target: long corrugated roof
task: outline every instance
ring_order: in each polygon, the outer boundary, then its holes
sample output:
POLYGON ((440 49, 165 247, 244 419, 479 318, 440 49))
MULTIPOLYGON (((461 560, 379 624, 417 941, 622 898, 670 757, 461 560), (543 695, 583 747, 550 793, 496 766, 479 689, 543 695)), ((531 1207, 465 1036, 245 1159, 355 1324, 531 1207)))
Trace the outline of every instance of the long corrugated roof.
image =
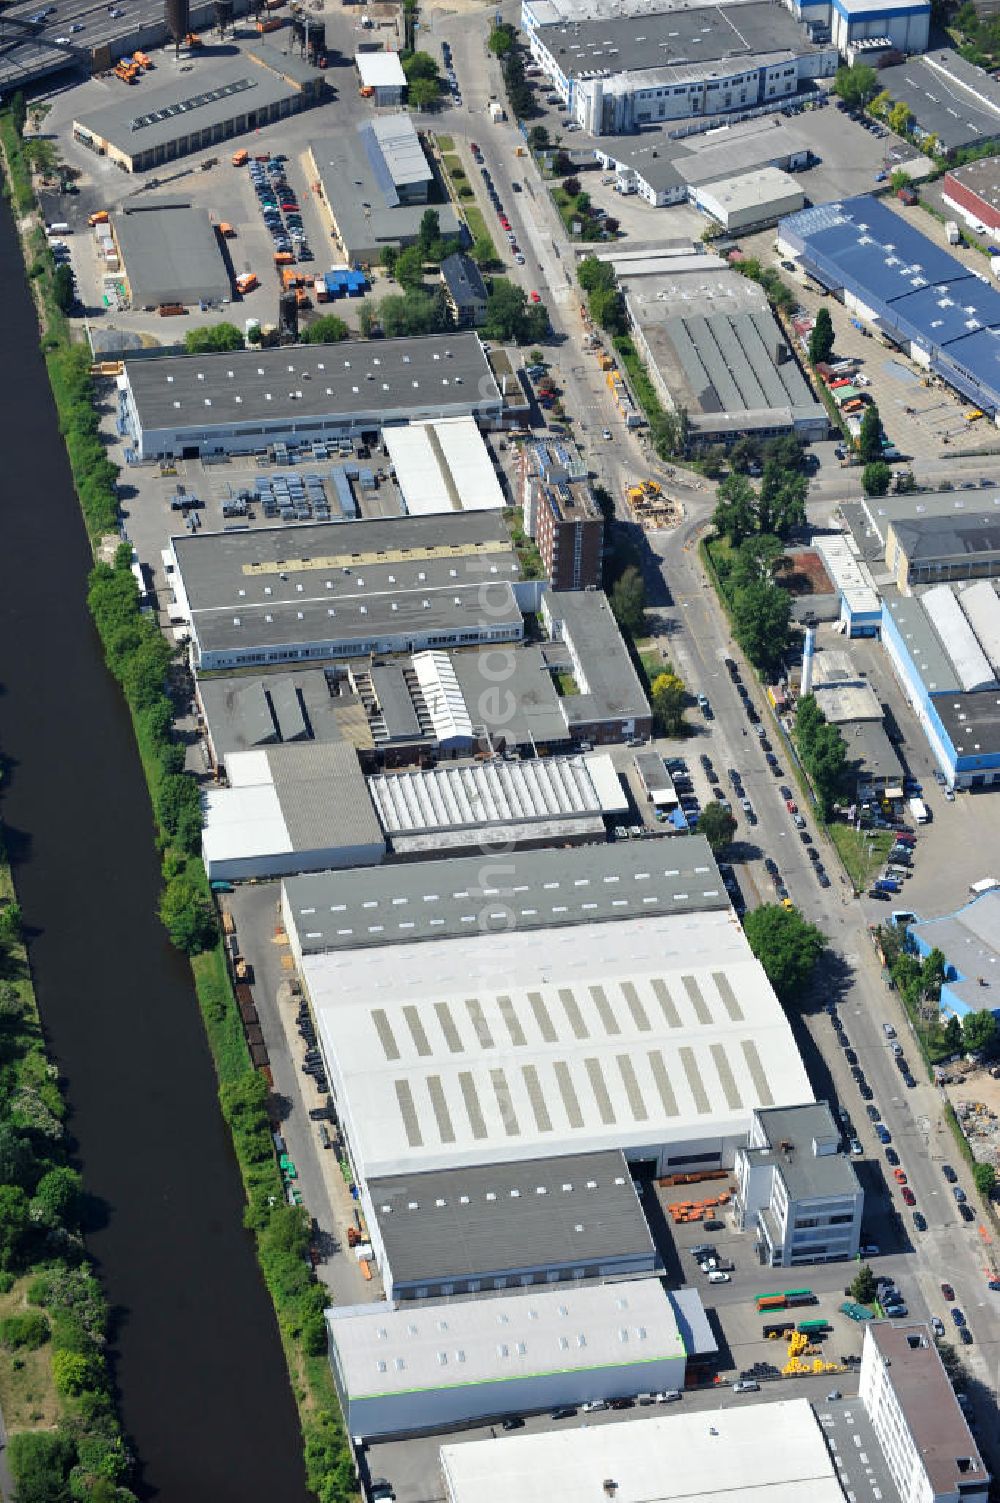
POLYGON ((473 826, 480 827, 575 816, 586 813, 601 813, 601 804, 583 756, 541 759, 515 763, 499 762, 462 766, 442 765, 430 770, 380 774, 369 778, 368 788, 387 834, 473 826))
POLYGON ((921 603, 953 663, 961 685, 967 692, 996 686, 996 678, 984 653, 950 586, 943 584, 926 591, 921 597, 921 603))
POLYGON ((983 579, 962 589, 959 595, 959 603, 994 671, 1000 669, 1000 602, 994 582, 988 579, 983 579))

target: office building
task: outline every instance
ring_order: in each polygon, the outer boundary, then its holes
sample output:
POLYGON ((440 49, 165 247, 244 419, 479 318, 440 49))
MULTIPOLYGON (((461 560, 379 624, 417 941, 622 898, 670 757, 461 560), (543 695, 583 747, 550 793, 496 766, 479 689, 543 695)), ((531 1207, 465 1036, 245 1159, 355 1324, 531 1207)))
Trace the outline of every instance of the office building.
POLYGON ((450 310, 458 325, 475 327, 485 320, 487 308, 487 292, 485 283, 477 265, 465 254, 455 253, 444 258, 441 263, 440 275, 450 310))
POLYGON ((518 459, 519 488, 526 533, 536 542, 552 591, 598 589, 602 583, 605 520, 591 489, 585 464, 572 446, 564 442, 523 444, 518 459))
POLYGON ((580 743, 604 743, 648 736, 652 728, 652 716, 646 696, 603 591, 594 589, 545 591, 541 599, 541 619, 552 640, 543 650, 546 661, 557 672, 566 673, 560 707, 570 733, 580 743))
POLYGON ((763 3, 666 9, 636 16, 603 14, 600 19, 551 18, 558 7, 548 8, 548 0, 525 0, 521 13, 533 57, 570 114, 592 135, 621 134, 652 124, 781 106, 808 80, 833 76, 838 62, 836 48, 813 44, 805 27, 787 12, 763 3))
POLYGON ((656 1273, 662 1266, 627 1165, 620 1150, 451 1169, 425 1174, 400 1173, 372 1180, 362 1191, 368 1228, 388 1300, 442 1299, 454 1295, 476 1295, 567 1281, 627 1278, 656 1273))
POLYGON ((790 1267, 857 1257, 865 1197, 853 1167, 841 1148, 841 1135, 826 1102, 799 1106, 754 1111, 746 1147, 737 1148, 735 1163, 737 1187, 736 1214, 741 1229, 754 1232, 756 1254, 766 1267, 790 1267))
POLYGON ((883 1451, 902 1503, 987 1503, 990 1477, 957 1400, 928 1325, 921 1323, 883 1320, 865 1325, 859 1394, 883 1451))
POLYGON ((672 1307, 658 1279, 640 1279, 625 1283, 553 1288, 443 1304, 371 1304, 326 1310, 331 1365, 349 1433, 366 1441, 451 1430, 458 1426, 643 1391, 678 1388, 684 1381, 685 1352, 672 1307))

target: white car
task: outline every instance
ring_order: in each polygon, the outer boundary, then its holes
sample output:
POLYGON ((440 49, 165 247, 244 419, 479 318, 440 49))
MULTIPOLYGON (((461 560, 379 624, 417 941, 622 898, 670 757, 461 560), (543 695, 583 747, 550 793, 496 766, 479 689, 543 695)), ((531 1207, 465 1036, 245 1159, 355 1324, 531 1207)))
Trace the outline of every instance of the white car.
POLYGON ((670 1403, 681 1400, 682 1394, 680 1390, 668 1390, 655 1394, 655 1403, 660 1404, 670 1403))
POLYGON ((719 1284, 731 1281, 728 1273, 718 1270, 708 1273, 708 1282, 711 1284, 719 1284))
POLYGON ((582 1405, 582 1412, 587 1413, 600 1412, 608 1409, 607 1401, 602 1399, 588 1401, 582 1405))
POLYGON ((733 1384, 732 1390, 734 1394, 738 1393, 755 1392, 759 1392, 760 1384, 756 1381, 751 1379, 749 1380, 740 1380, 733 1384))
POLYGON ((68 45, 70 40, 68 36, 57 36, 54 40, 57 45, 68 45))
POLYGON ((514 257, 515 263, 519 265, 525 265, 525 257, 521 252, 517 252, 514 257))
POLYGON ((947 787, 942 790, 945 801, 950 802, 955 802, 955 794, 953 788, 947 787))
POLYGON ((602 434, 602 439, 609 441, 613 439, 612 431, 608 428, 604 428, 602 434))

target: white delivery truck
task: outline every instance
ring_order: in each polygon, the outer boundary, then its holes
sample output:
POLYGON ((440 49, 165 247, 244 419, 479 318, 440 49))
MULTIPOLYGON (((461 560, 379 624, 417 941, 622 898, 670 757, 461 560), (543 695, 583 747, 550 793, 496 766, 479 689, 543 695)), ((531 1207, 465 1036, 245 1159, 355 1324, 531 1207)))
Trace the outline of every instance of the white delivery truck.
POLYGON ((992 877, 985 877, 970 884, 969 891, 972 897, 977 897, 987 892, 1000 888, 1000 880, 992 877))
POLYGON ((908 801, 908 806, 911 816, 918 825, 928 822, 930 817, 928 810, 922 799, 918 797, 911 797, 908 801))
POLYGON ((960 243, 961 237, 957 221, 950 220, 945 223, 944 227, 947 243, 954 246, 960 243))

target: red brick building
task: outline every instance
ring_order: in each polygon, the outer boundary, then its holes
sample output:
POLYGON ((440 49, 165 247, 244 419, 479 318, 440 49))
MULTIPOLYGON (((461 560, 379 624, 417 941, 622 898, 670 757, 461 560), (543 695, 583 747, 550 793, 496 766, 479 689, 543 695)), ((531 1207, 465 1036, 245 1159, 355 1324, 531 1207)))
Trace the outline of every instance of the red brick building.
POLYGON ((985 226, 988 231, 1000 234, 1000 155, 971 162, 946 173, 942 186, 945 197, 967 216, 985 226))
POLYGON ((591 491, 585 467, 577 454, 562 443, 525 445, 521 455, 521 496, 527 533, 534 539, 553 590, 578 590, 600 586, 602 579, 604 519, 591 491))

